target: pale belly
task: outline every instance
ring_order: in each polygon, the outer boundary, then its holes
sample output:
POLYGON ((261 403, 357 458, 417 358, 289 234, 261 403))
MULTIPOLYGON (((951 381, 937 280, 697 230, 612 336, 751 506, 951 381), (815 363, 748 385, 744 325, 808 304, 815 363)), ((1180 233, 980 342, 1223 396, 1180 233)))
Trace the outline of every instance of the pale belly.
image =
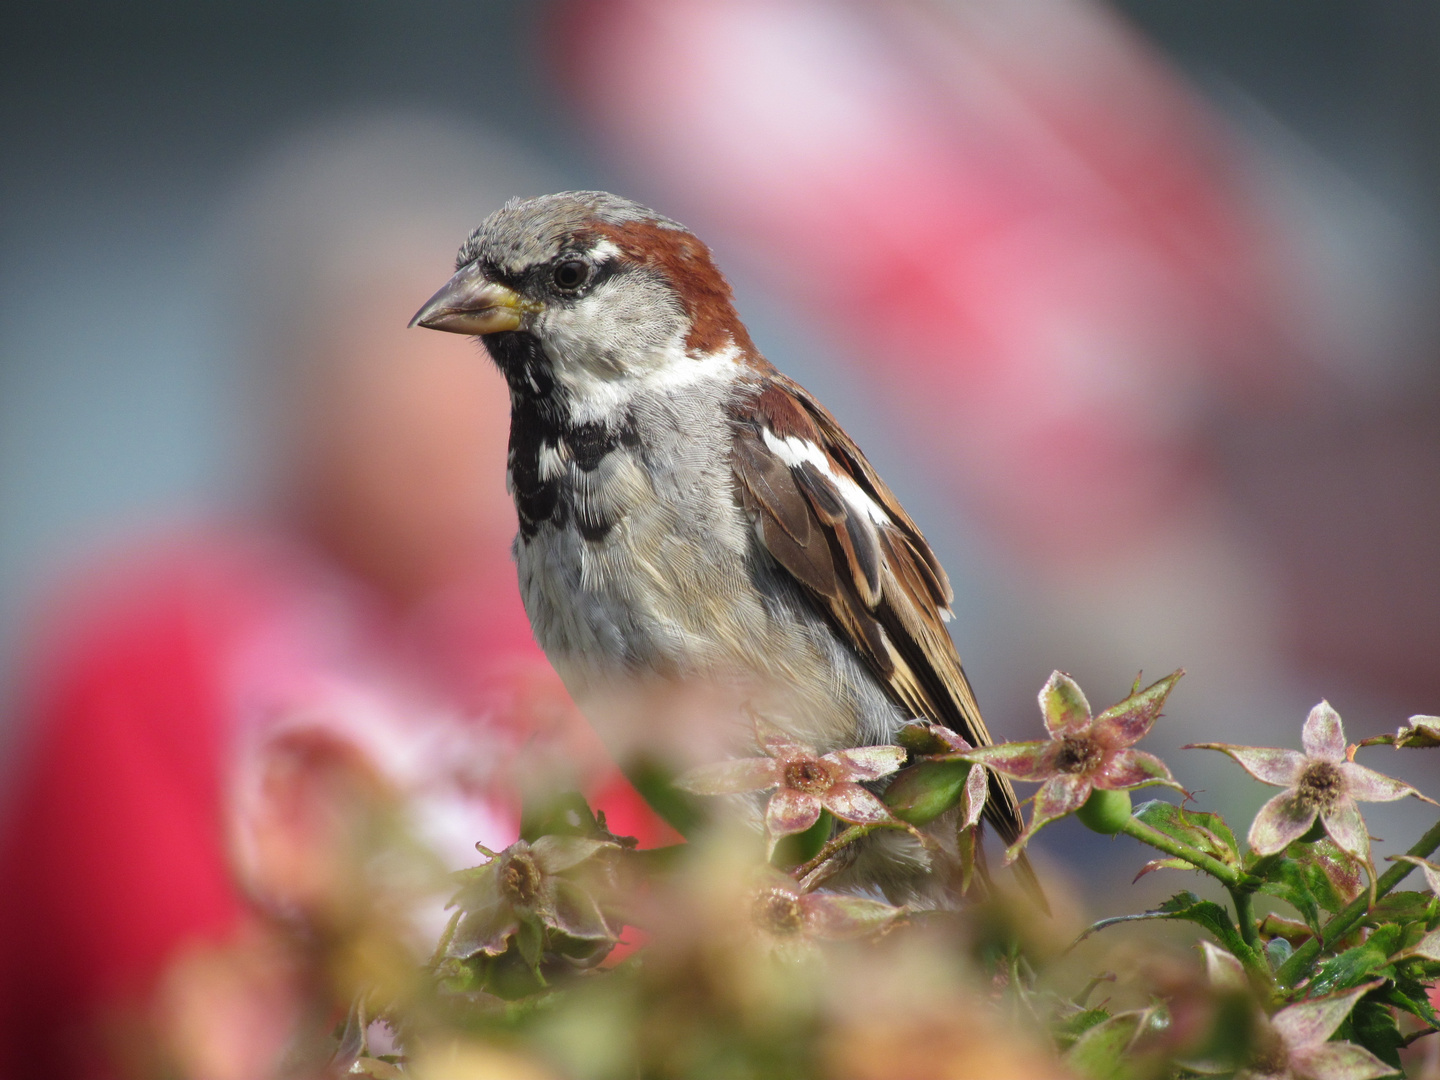
POLYGON ((537 638, 583 711, 618 755, 658 752, 680 764, 753 750, 756 717, 822 750, 886 740, 905 719, 794 585, 758 548, 752 521, 734 496, 728 461, 711 470, 685 470, 698 479, 686 488, 654 481, 630 450, 617 449, 587 473, 569 463, 564 478, 572 515, 516 541, 521 595, 537 638), (586 539, 572 519, 608 524, 602 539, 586 539))

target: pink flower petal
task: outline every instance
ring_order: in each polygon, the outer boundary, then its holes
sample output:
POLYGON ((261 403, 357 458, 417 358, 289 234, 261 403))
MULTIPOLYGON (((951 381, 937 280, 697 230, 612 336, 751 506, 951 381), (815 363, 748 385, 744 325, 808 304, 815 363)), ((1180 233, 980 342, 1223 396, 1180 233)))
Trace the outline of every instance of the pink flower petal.
POLYGON ((769 756, 783 761, 799 758, 812 758, 818 756, 814 749, 793 739, 787 735, 772 729, 764 732, 760 739, 761 748, 769 756))
POLYGON ((1432 960, 1440 960, 1440 930, 1433 930, 1424 935, 1421 939, 1408 949, 1407 953, 1420 956, 1432 960))
POLYGON ((1277 853, 1305 834, 1315 821, 1316 811, 1301 805, 1294 792, 1285 791, 1268 801, 1257 814, 1250 829, 1248 842, 1253 852, 1263 856, 1277 853))
POLYGON ((1039 694, 1039 702, 1046 726, 1052 736, 1068 731, 1077 731, 1087 726, 1091 718, 1090 706, 1079 686, 1070 676, 1057 670, 1053 672, 1039 694))
POLYGON ((1135 787, 1143 784, 1160 782, 1175 784, 1173 777, 1164 762, 1156 756, 1133 749, 1124 749, 1112 754, 1098 773, 1093 776, 1094 785, 1102 789, 1117 790, 1135 787))
POLYGON ((1055 766, 1055 759, 1061 748, 1061 743, 1049 740, 1041 742, 1027 742, 1007 743, 974 749, 958 756, 971 761, 981 763, 998 772, 1019 780, 1037 782, 1061 775, 1055 766))
POLYGON ((825 893, 811 893, 799 898, 799 905, 806 930, 817 937, 827 939, 844 939, 867 935, 883 929, 904 914, 904 910, 881 901, 853 896, 825 893))
POLYGON ((777 786, 781 782, 782 768, 780 763, 770 758, 745 758, 702 765, 691 769, 675 779, 675 786, 697 795, 715 795, 736 794, 763 790, 777 786))
POLYGON ((875 780, 894 772, 906 762, 907 752, 903 747, 888 745, 878 745, 843 750, 825 755, 823 760, 838 764, 841 768, 841 777, 846 780, 875 780))
POLYGON ((1208 978, 1211 986, 1224 990, 1249 990, 1249 985, 1242 964, 1234 955, 1207 941, 1201 940, 1200 945, 1204 958, 1208 978))
POLYGON ((1199 748, 1217 750, 1227 754, 1239 763, 1253 777, 1265 783, 1285 787, 1292 787, 1297 783, 1307 763, 1305 755, 1292 750, 1276 748, 1248 747, 1214 743, 1189 744, 1185 748, 1199 748))
POLYGON ((1341 719, 1327 701, 1322 701, 1312 709, 1304 724, 1302 736, 1302 744, 1308 756, 1337 763, 1345 760, 1346 742, 1341 719))
POLYGON ((788 789, 780 789, 769 799, 766 816, 766 829, 772 841, 784 836, 805 831, 818 820, 821 810, 820 800, 817 796, 788 789))
POLYGON ((1090 778, 1077 775, 1058 777, 1047 782, 1040 788, 1035 797, 1031 828, 1032 832, 1044 823, 1073 812, 1085 803, 1093 789, 1090 778))
POLYGON ((1347 1041, 1338 1041, 1294 1051, 1290 1057, 1291 1068, 1295 1074, 1314 1080, 1377 1080, 1398 1075, 1398 1071, 1361 1046, 1347 1041))
POLYGON ((1168 696, 1184 672, 1178 670, 1103 712, 1096 720, 1093 731, 1107 746, 1114 748, 1132 745, 1148 732, 1159 715, 1168 696))
POLYGON ((1353 799, 1342 797, 1329 809, 1320 813, 1326 831, 1338 847, 1363 860, 1369 858, 1369 837, 1364 821, 1353 799))
POLYGON ((1420 867, 1423 873, 1428 887, 1433 894, 1440 895, 1440 866, 1421 858, 1407 855, 1390 856, 1394 861, 1402 861, 1420 867))
POLYGON ((889 811, 881 800, 868 790, 853 783, 842 782, 834 785, 821 797, 821 804, 838 818, 853 824, 874 824, 891 820, 889 811))
POLYGON ((1337 765, 1346 781, 1348 794, 1354 799, 1362 801, 1381 802, 1393 801, 1411 795, 1424 798, 1416 789, 1405 783, 1349 761, 1342 761, 1337 765))
POLYGON ((1343 993, 1290 1005, 1276 1013, 1271 1022, 1291 1052, 1324 1044, 1351 1012, 1360 998, 1381 983, 1372 981, 1343 993))
POLYGON ((989 785, 989 772, 985 767, 976 765, 971 768, 961 795, 961 819, 960 828, 974 827, 981 819, 988 795, 989 785))
POLYGON ((1083 805, 1093 788, 1088 777, 1076 775, 1061 775, 1047 781, 1037 792, 1030 821, 1018 839, 1006 849, 1004 864, 1008 866, 1016 860, 1030 839, 1046 823, 1071 812, 1083 805))

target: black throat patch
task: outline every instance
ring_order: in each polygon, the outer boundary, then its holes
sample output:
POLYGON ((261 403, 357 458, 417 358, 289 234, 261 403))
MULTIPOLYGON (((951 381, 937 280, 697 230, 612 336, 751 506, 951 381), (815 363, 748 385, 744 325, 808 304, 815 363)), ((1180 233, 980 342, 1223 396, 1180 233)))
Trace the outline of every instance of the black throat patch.
POLYGON ((599 422, 573 423, 565 396, 556 384, 540 343, 531 333, 509 332, 485 335, 485 345, 506 378, 511 392, 512 416, 508 456, 510 479, 522 540, 528 543, 546 522, 556 529, 565 527, 572 518, 584 540, 599 543, 616 524, 580 495, 569 479, 569 465, 542 476, 542 451, 568 460, 583 472, 594 472, 606 456, 618 447, 637 448, 640 441, 633 419, 628 414, 618 429, 599 422))

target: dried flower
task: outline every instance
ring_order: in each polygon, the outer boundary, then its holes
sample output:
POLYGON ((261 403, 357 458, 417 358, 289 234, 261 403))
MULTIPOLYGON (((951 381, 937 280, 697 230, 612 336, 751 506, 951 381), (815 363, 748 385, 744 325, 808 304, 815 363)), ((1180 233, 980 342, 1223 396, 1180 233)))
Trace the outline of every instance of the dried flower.
POLYGON ((725 761, 693 768, 675 780, 676 786, 695 794, 708 795, 740 794, 777 788, 766 810, 766 828, 770 852, 781 837, 805 831, 817 821, 823 808, 838 818, 854 824, 878 824, 892 819, 882 800, 859 784, 885 777, 903 765, 907 752, 899 746, 888 745, 851 748, 818 756, 815 750, 777 733, 762 735, 761 743, 768 756, 725 761))
POLYGON ((827 892, 802 892, 795 881, 784 874, 763 872, 750 900, 751 923, 771 945, 784 950, 793 945, 807 945, 817 940, 840 940, 866 936, 887 929, 904 914, 904 909, 874 899, 827 892))
POLYGON ((523 927, 531 931, 520 938, 532 955, 525 957, 531 965, 537 962, 542 930, 547 927, 579 942, 592 942, 599 951, 618 940, 593 896, 580 884, 566 875, 606 850, 619 850, 615 843, 580 837, 545 835, 533 842, 517 841, 483 866, 463 873, 463 886, 451 904, 461 910, 445 948, 445 955, 462 961, 481 953, 493 956, 503 954, 523 927))
MULTIPOLYGON (((1269 1017, 1260 1017, 1255 1049, 1246 1068, 1237 1073, 1236 1080, 1371 1080, 1395 1074, 1396 1070, 1359 1045, 1345 1041, 1328 1041, 1361 998, 1384 982, 1378 979, 1342 993, 1290 1005, 1269 1017)), ((1242 965, 1234 955, 1210 943, 1200 943, 1210 984, 1221 991, 1245 991, 1249 985, 1242 965)))
POLYGON ((1331 1036, 1353 1009, 1358 1000, 1381 983, 1373 982, 1338 995, 1303 1002, 1285 1007, 1261 1025, 1257 1049, 1248 1067, 1237 1074, 1237 1080, 1259 1080, 1263 1078, 1307 1080, 1371 1080, 1396 1074, 1396 1070, 1363 1047, 1347 1041, 1329 1041, 1331 1036))
POLYGON ((1159 783, 1180 789, 1161 759, 1131 747, 1149 731, 1182 671, 1177 671, 1092 718, 1090 706, 1079 686, 1067 675, 1056 670, 1042 689, 1038 698, 1050 739, 1045 741, 1010 743, 977 749, 966 754, 967 759, 1019 780, 1044 783, 1035 796, 1032 818, 1026 830, 1006 854, 1006 862, 1013 861, 1033 834, 1048 822, 1081 808, 1094 790, 1125 790, 1159 783))
POLYGON ((1392 801, 1412 795, 1432 802, 1409 785, 1349 761, 1342 720, 1327 702, 1322 701, 1310 712, 1302 732, 1303 753, 1288 749, 1248 747, 1214 743, 1193 744, 1195 748, 1215 749, 1229 755, 1257 780, 1287 789, 1266 803, 1254 818, 1247 842, 1258 855, 1276 854, 1304 835, 1319 817, 1325 830, 1340 849, 1369 862, 1369 837, 1356 801, 1392 801))

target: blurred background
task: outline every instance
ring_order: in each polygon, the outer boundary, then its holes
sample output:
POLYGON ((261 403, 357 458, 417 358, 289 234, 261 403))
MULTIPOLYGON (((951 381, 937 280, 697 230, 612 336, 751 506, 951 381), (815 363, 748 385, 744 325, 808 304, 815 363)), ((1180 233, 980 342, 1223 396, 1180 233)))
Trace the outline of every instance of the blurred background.
MULTIPOLYGON (((65 836, 88 835, 75 860, 104 859, 163 820, 187 856, 154 855, 163 881, 211 881, 205 902, 174 899, 201 932, 233 923, 238 896, 265 893, 264 844, 235 823, 248 794, 296 775, 245 756, 260 741, 301 772, 361 747, 388 785, 433 795, 427 835, 450 853, 515 827, 493 768, 462 776, 456 760, 495 762, 533 742, 537 709, 560 747, 584 744, 523 625, 504 548, 514 520, 502 490, 506 406, 500 380, 467 341, 399 329, 445 276, 463 234, 510 195, 595 186, 631 195, 687 223, 715 249, 759 347, 837 413, 922 525, 957 585, 955 638, 996 735, 1035 737, 1034 694, 1053 667, 1072 672, 1099 708, 1121 697, 1135 674, 1188 670, 1153 744, 1187 785, 1258 807, 1265 791, 1183 743, 1203 739, 1295 745, 1306 709, 1328 697, 1357 739, 1440 708, 1440 82, 1440 9, 1425 3, 1011 0, 1005 3, 648 0, 152 3, 97 0, 0 7, 0 801, 37 841, 9 858, 33 871, 65 836), (161 798, 156 777, 208 777, 161 798)), ((1060 822, 1039 845, 1102 909, 1135 906, 1123 889, 1138 855, 1060 822)), ((144 984, 176 939, 158 930, 96 998, 144 984)), ((1368 816, 1377 835, 1413 836, 1426 811, 1408 804, 1368 816)), ((650 827, 603 774, 583 777, 637 833, 650 827)), ((68 891, 60 876, 11 921, 28 926, 68 891)), ((1435 795, 1440 768, 1420 757, 1392 769, 1435 795)))

